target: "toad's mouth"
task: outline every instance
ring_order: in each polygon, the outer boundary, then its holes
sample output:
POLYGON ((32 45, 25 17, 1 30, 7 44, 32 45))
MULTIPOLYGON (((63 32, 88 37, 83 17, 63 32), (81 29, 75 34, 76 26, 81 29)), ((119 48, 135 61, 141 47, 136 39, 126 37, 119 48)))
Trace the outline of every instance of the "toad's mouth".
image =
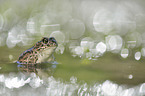
POLYGON ((49 50, 56 51, 54 50, 58 47, 56 46, 50 46, 46 48, 45 47, 43 51, 45 51, 49 50))
POLYGON ((44 55, 49 55, 55 52, 56 47, 50 47, 45 49, 40 53, 46 54, 44 55))

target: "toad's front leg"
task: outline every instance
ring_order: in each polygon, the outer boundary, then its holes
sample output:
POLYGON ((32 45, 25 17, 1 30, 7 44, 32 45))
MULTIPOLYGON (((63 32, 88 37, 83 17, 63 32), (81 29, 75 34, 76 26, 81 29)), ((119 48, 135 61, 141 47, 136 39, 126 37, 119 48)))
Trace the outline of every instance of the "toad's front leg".
POLYGON ((49 57, 47 61, 48 62, 54 62, 55 60, 55 58, 53 54, 51 54, 53 55, 49 57))

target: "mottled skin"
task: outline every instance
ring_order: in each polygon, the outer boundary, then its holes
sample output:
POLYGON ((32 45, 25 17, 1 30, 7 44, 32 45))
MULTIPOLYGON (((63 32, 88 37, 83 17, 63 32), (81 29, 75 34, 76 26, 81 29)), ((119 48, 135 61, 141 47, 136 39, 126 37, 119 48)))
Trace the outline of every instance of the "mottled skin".
POLYGON ((31 48, 23 52, 19 57, 17 63, 20 64, 35 64, 39 63, 48 62, 54 61, 54 57, 53 54, 58 45, 54 37, 46 38, 48 37, 44 37, 40 40, 42 41, 39 41, 31 48))

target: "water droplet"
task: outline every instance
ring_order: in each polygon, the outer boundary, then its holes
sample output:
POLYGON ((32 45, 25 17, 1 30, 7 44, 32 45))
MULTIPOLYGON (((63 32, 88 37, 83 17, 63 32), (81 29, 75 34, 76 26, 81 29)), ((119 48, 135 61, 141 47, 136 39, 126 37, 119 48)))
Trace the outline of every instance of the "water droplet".
POLYGON ((122 47, 123 40, 122 39, 119 35, 110 35, 106 37, 106 41, 107 49, 113 52, 119 52, 122 47))
POLYGON ((104 42, 99 42, 96 47, 96 50, 101 53, 103 54, 106 50, 106 44, 102 43, 104 42))
POLYGON ((13 60, 13 55, 10 54, 9 57, 10 61, 13 60))
POLYGON ((94 47, 94 43, 92 38, 88 37, 86 37, 82 39, 80 45, 80 46, 85 48, 86 49, 90 49, 94 47))
POLYGON ((136 52, 135 54, 135 58, 136 60, 140 60, 141 56, 141 52, 136 52))
POLYGON ((145 83, 144 83, 142 84, 141 85, 139 91, 142 95, 142 96, 145 95, 145 83))
POLYGON ((5 85, 6 87, 11 89, 12 88, 18 88, 25 85, 25 83, 29 83, 27 81, 29 78, 27 80, 21 79, 23 78, 19 79, 18 77, 15 77, 11 78, 6 78, 5 81, 5 85))
POLYGON ((111 96, 115 96, 116 92, 117 92, 117 88, 118 88, 117 84, 113 84, 113 83, 107 80, 108 81, 105 81, 102 85, 102 90, 106 95, 111 96))
POLYGON ((142 48, 141 51, 142 56, 144 56, 145 58, 145 48, 142 48))
POLYGON ((131 74, 129 75, 128 76, 129 79, 133 79, 133 75, 131 74))
POLYGON ((134 32, 132 33, 128 33, 128 35, 126 35, 126 39, 128 48, 140 47, 139 46, 141 45, 142 41, 141 34, 138 32, 134 32))
POLYGON ((121 57, 126 58, 127 58, 129 54, 129 50, 125 48, 121 50, 121 57))
POLYGON ((75 49, 75 53, 78 55, 83 55, 84 52, 84 48, 83 48, 79 46, 78 45, 75 49))

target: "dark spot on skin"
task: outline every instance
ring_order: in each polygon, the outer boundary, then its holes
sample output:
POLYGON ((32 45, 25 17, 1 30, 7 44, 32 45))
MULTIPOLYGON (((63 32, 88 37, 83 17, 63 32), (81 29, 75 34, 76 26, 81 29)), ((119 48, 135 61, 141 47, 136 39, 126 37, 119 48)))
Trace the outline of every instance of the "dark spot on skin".
POLYGON ((51 45, 47 44, 48 47, 51 47, 49 46, 51 45))
POLYGON ((55 41, 54 37, 50 37, 49 40, 52 41, 54 40, 55 41))
POLYGON ((22 56, 26 55, 27 54, 31 54, 31 51, 27 51, 25 52, 24 52, 22 56))
POLYGON ((20 56, 18 60, 20 60, 24 57, 21 56, 21 58, 20 56))
POLYGON ((19 62, 22 63, 22 61, 19 62))
POLYGON ((45 44, 49 43, 48 42, 48 38, 47 37, 43 37, 42 42, 45 44))

